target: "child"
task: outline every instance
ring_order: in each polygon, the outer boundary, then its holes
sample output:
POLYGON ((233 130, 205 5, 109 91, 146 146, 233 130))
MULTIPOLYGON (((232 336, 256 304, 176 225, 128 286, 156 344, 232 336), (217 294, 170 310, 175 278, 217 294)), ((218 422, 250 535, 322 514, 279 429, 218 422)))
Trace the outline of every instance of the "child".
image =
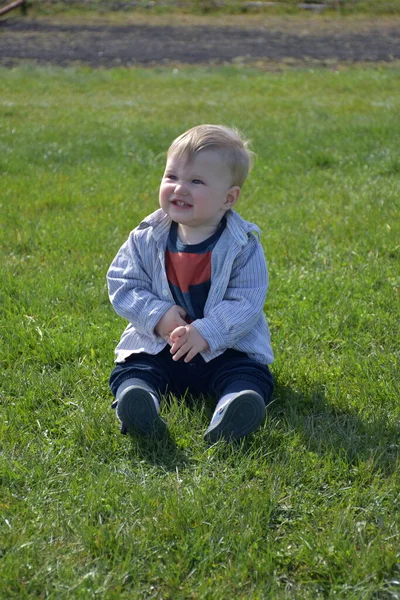
POLYGON ((257 226, 244 220, 233 210, 250 169, 251 153, 237 131, 223 126, 199 125, 182 134, 170 146, 159 192, 160 209, 148 216, 133 230, 113 261, 107 275, 110 299, 116 312, 129 322, 116 349, 116 365, 110 377, 110 387, 116 399, 113 406, 122 425, 121 433, 163 434, 167 425, 159 416, 160 395, 170 392, 179 396, 187 390, 196 394, 214 394, 219 400, 204 438, 212 443, 221 438, 237 439, 254 431, 262 424, 273 389, 273 378, 267 365, 273 361, 269 330, 263 311, 268 283, 267 268, 257 226))

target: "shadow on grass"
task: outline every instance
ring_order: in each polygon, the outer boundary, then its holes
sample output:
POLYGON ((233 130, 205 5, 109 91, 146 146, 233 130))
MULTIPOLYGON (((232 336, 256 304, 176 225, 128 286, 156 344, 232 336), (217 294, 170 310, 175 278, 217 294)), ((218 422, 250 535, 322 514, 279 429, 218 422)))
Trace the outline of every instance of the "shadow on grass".
POLYGON ((345 457, 348 462, 355 463, 360 460, 371 460, 375 468, 382 469, 389 474, 396 468, 396 460, 399 455, 399 438, 400 428, 389 423, 384 416, 378 417, 371 422, 366 422, 354 411, 345 411, 338 409, 328 402, 322 385, 314 387, 308 394, 300 393, 276 382, 274 401, 269 410, 270 417, 281 421, 288 433, 292 432, 300 437, 302 443, 308 451, 340 457, 345 457))
POLYGON ((135 458, 140 457, 148 463, 161 468, 166 471, 171 471, 182 470, 186 468, 191 464, 191 460, 187 452, 178 446, 173 436, 168 432, 160 439, 151 437, 147 438, 140 436, 129 436, 132 444, 132 452, 135 458))
MULTIPOLYGON (((268 408, 268 417, 267 426, 270 430, 269 442, 280 447, 287 435, 298 436, 301 444, 307 451, 338 458, 354 465, 359 461, 371 461, 371 468, 384 470, 389 475, 396 467, 396 460, 399 455, 399 427, 389 424, 384 417, 377 418, 370 422, 363 420, 356 412, 340 410, 328 402, 323 386, 315 386, 306 393, 296 391, 276 381, 273 401, 268 408)), ((198 443, 200 452, 202 440, 193 440, 193 432, 189 432, 189 420, 197 420, 198 430, 207 426, 215 405, 215 399, 206 398, 194 399, 189 396, 179 402, 175 399, 172 408, 176 417, 185 419, 175 427, 176 437, 169 431, 162 439, 135 437, 131 437, 132 456, 143 460, 168 472, 180 471, 191 468, 196 461, 193 445, 198 443)), ((221 460, 254 453, 265 448, 263 431, 234 442, 218 442, 213 449, 213 453, 221 460)))
POLYGON ((203 396, 197 397, 187 394, 180 399, 174 398, 166 398, 165 401, 170 412, 173 434, 170 430, 160 439, 153 437, 148 438, 140 436, 129 436, 132 444, 132 455, 135 460, 140 459, 169 472, 181 471, 190 468, 197 462, 195 458, 196 453, 208 452, 212 447, 212 454, 220 459, 233 457, 239 452, 244 454, 253 449, 255 443, 253 435, 239 440, 227 442, 222 440, 212 445, 204 441, 203 436, 215 409, 217 398, 203 396), (199 436, 194 439, 192 427, 194 422, 199 436))

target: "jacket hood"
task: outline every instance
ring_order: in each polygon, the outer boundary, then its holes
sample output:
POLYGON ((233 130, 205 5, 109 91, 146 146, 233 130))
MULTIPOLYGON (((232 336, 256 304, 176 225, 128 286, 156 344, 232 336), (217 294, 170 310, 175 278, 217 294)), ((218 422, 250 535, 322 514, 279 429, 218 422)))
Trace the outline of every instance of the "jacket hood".
MULTIPOLYGON (((257 225, 254 224, 245 220, 235 211, 231 209, 226 212, 227 228, 241 246, 247 242, 247 239, 250 234, 255 234, 259 239, 260 235, 260 230, 257 225)), ((149 228, 153 228, 153 234, 154 238, 157 242, 163 239, 169 230, 172 221, 168 215, 160 208, 146 217, 139 225, 136 229, 141 230, 149 228)))

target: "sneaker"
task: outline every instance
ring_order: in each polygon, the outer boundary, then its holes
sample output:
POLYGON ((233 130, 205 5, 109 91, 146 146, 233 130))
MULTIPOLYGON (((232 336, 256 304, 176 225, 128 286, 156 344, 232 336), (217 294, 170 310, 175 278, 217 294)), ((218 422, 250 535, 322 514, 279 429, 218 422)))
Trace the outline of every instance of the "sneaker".
POLYGON ((216 409, 209 426, 204 435, 204 439, 208 442, 214 443, 221 438, 233 440, 238 439, 254 431, 260 427, 265 418, 266 410, 264 401, 258 393, 252 390, 245 390, 233 395, 221 407, 216 409))
POLYGON ((117 415, 122 424, 122 428, 126 430, 130 433, 138 433, 144 436, 152 436, 150 435, 162 436, 165 432, 167 427, 165 422, 160 417, 156 405, 155 398, 151 392, 146 389, 135 385, 126 388, 119 397, 116 408, 117 415))

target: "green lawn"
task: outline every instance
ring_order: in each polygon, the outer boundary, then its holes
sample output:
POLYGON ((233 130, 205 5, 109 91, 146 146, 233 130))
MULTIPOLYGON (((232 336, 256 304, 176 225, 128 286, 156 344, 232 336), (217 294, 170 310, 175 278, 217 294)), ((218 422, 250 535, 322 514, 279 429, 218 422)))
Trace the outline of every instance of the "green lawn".
POLYGON ((165 0, 152 2, 148 0, 139 0, 135 2, 115 0, 30 0, 28 4, 29 12, 40 14, 52 14, 63 13, 69 15, 75 13, 86 14, 87 19, 91 13, 93 14, 99 12, 110 15, 119 13, 125 15, 133 14, 168 15, 172 13, 181 18, 183 14, 200 14, 213 16, 222 15, 246 15, 257 14, 262 15, 319 13, 319 10, 310 10, 313 5, 326 5, 321 14, 326 15, 336 15, 353 17, 357 15, 400 15, 400 0, 325 0, 305 0, 301 2, 297 0, 278 0, 274 4, 266 2, 250 2, 246 0, 179 0, 165 0), (309 5, 308 11, 303 9, 309 5))
POLYGON ((391 600, 400 598, 399 357, 399 268, 400 118, 399 69, 289 70, 274 73, 238 67, 92 71, 88 69, 23 68, 0 71, 0 200, 2 216, 1 312, 2 316, 0 454, 0 599, 11 599, 251 599, 334 599, 391 600), (106 294, 105 274, 111 260, 138 220, 157 208, 157 190, 167 146, 176 135, 200 121, 236 125, 252 140, 258 159, 238 205, 241 215, 260 224, 271 280, 266 306, 276 357, 273 371, 277 381, 275 400, 264 428, 240 444, 207 446, 201 439, 210 415, 211 402, 186 403, 173 398, 163 412, 171 436, 162 442, 142 442, 119 435, 107 382, 113 361, 113 349, 126 323, 113 313, 106 294))

